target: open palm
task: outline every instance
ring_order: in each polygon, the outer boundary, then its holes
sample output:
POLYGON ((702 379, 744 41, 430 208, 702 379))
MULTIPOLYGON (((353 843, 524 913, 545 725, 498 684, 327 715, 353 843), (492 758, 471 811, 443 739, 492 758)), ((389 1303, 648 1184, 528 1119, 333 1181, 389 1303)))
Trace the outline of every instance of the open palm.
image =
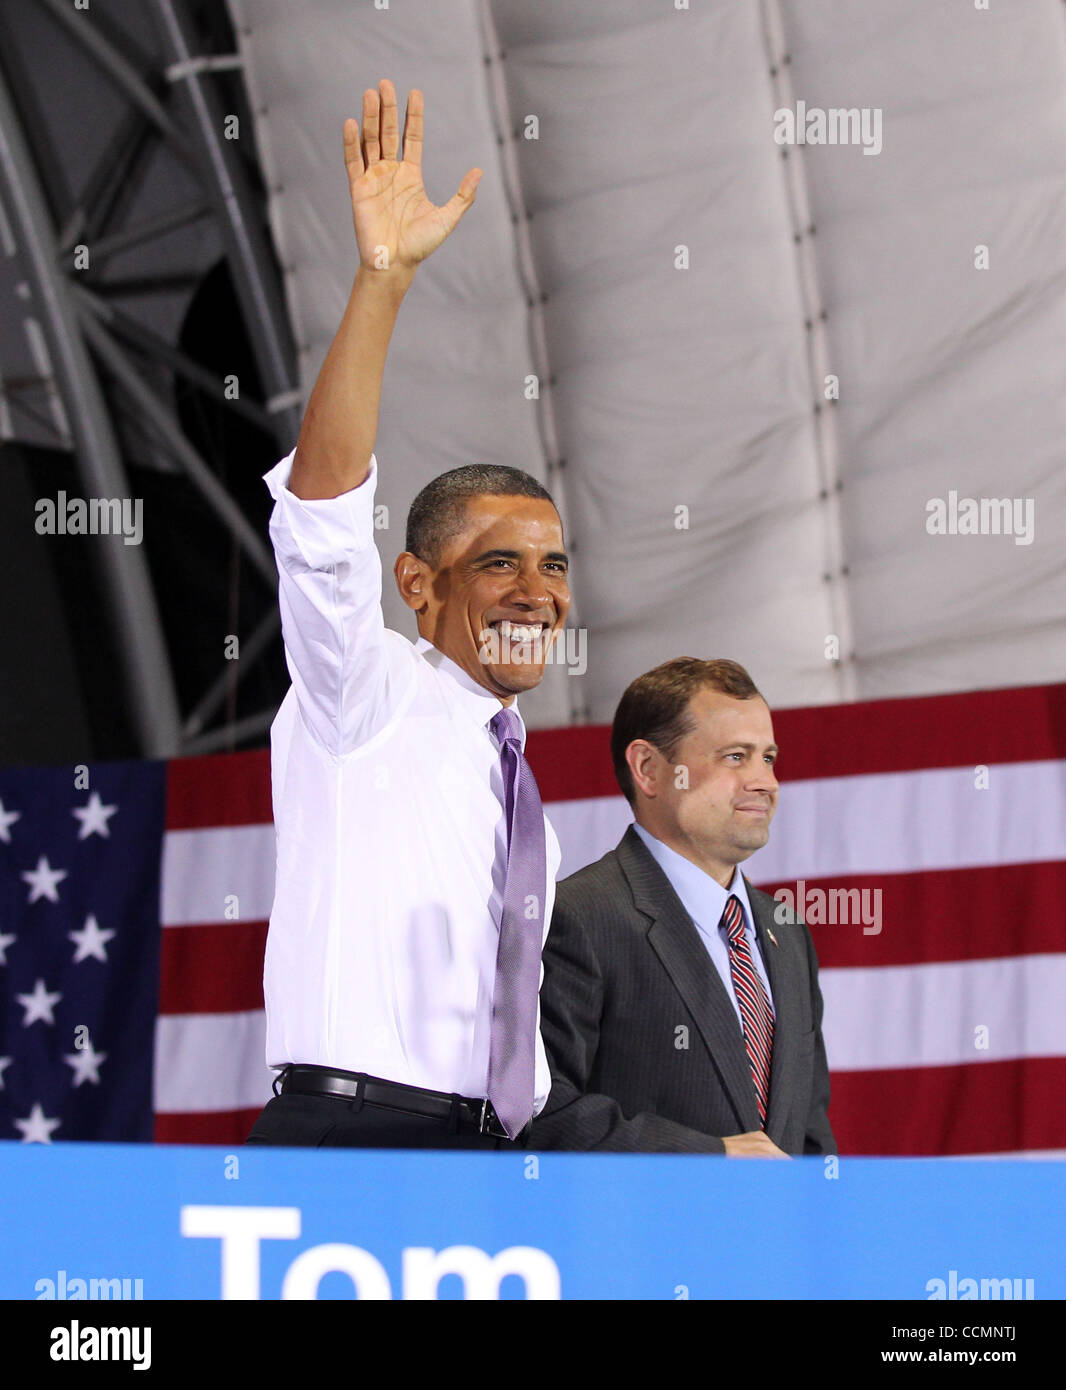
POLYGON ((345 159, 349 177, 354 222, 361 263, 371 269, 413 268, 441 244, 472 204, 482 171, 476 168, 467 171, 456 194, 443 206, 434 205, 427 197, 422 180, 423 95, 417 88, 410 91, 405 120, 402 159, 398 159, 399 143, 397 101, 393 84, 384 78, 376 91, 368 89, 363 96, 362 137, 355 119, 346 120, 344 131, 345 159))

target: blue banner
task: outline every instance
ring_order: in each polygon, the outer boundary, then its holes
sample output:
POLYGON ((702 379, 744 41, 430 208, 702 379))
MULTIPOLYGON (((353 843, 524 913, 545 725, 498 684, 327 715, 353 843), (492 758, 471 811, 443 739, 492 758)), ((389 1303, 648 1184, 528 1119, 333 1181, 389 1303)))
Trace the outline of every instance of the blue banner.
POLYGON ((27 1145, 0 1143, 0 1298, 89 1302, 107 1299, 498 1299, 871 1299, 1009 1301, 1066 1297, 1066 1167, 1060 1162, 827 1159, 746 1161, 694 1156, 434 1153, 201 1148, 102 1144, 27 1145))

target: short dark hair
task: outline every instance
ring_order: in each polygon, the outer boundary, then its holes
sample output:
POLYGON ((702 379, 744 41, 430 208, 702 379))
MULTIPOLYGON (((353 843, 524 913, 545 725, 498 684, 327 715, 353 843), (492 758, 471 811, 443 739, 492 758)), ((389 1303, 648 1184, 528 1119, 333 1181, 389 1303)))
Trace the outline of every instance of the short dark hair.
POLYGON ((705 660, 689 657, 679 657, 658 666, 636 678, 626 689, 616 710, 611 730, 611 754, 616 778, 623 793, 631 805, 635 805, 636 790, 626 756, 627 747, 636 739, 644 739, 658 749, 667 759, 672 760, 678 745, 696 726, 689 707, 692 696, 702 688, 709 688, 738 699, 762 697, 747 671, 737 663, 727 659, 705 660))
POLYGON ((407 517, 405 548, 434 568, 438 568, 445 545, 464 528, 467 501, 482 495, 522 496, 555 503, 549 492, 532 476, 519 469, 503 465, 473 464, 447 471, 434 479, 419 492, 412 503, 407 517))

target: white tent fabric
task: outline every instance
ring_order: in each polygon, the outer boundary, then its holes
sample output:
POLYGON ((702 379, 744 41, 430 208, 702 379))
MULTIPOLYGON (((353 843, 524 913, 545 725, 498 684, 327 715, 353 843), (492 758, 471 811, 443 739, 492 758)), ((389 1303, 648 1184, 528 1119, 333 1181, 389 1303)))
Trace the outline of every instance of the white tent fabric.
MULTIPOLYGON (((1061 680, 1066 583, 1059 538, 1066 522, 1064 335, 1066 328, 1066 34, 1059 0, 980 9, 943 0, 723 0, 677 5, 629 0, 598 6, 506 0, 414 0, 386 9, 339 0, 230 0, 257 114, 256 132, 308 390, 342 313, 356 261, 339 130, 380 76, 424 89, 428 116, 425 162, 429 195, 443 202, 471 164, 485 169, 474 210, 417 277, 392 344, 378 449, 390 527, 380 538, 386 568, 403 544, 403 517, 414 492, 436 473, 477 459, 512 463, 549 482, 559 500, 573 557, 574 620, 588 631, 586 675, 555 670, 523 707, 534 725, 608 719, 632 677, 673 655, 730 656, 747 665, 773 705, 795 705, 1061 680), (878 143, 777 144, 785 109, 810 113, 855 108, 878 143), (930 534, 930 508, 967 521, 966 499, 1000 499, 1024 534, 930 534), (540 377, 540 399, 527 400, 528 375, 540 377)), ((386 620, 413 635, 410 615, 388 591, 386 620)))

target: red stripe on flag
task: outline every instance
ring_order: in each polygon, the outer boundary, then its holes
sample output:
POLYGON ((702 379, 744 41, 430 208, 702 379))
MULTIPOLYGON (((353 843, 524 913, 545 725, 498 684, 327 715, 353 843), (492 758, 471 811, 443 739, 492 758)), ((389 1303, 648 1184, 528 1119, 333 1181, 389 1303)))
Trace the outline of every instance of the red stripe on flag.
POLYGON ((261 1107, 250 1109, 213 1112, 157 1113, 155 1117, 154 1141, 158 1143, 242 1145, 261 1111, 261 1107))
POLYGON ((866 967, 974 960, 1066 952, 1066 921, 1061 907, 1066 898, 1066 863, 1057 861, 889 875, 854 875, 844 879, 804 880, 802 889, 798 883, 757 885, 773 895, 779 888, 790 891, 785 903, 806 900, 806 916, 821 967, 866 967), (865 934, 856 907, 873 917, 877 909, 876 892, 880 892, 880 933, 865 934), (828 894, 850 890, 852 896, 846 900, 828 894), (838 921, 824 920, 832 910, 838 921))
POLYGON ((264 749, 247 752, 170 760, 167 765, 166 829, 190 829, 270 823, 272 819, 269 751, 264 749))
POLYGON ((1060 1149, 1066 1147, 1066 1113, 1061 1102, 1066 1089, 1066 1058, 1054 1057, 874 1071, 830 1073, 832 1093, 829 1116, 841 1154, 872 1156, 933 1156, 1060 1149))
POLYGON ((788 780, 1049 760, 1066 756, 1066 684, 922 697, 913 697, 774 712, 775 735, 781 747, 780 776, 788 780))
POLYGON ((525 751, 536 778, 542 802, 562 801, 620 795, 610 758, 610 728, 605 726, 586 725, 566 728, 529 732, 525 751))
POLYGON ((238 1013, 262 1009, 264 1005, 262 981, 267 922, 259 921, 172 927, 164 928, 161 934, 160 992, 160 1015, 238 1013))
MULTIPOLYGON (((775 735, 781 751, 777 772, 783 781, 1058 759, 1066 756, 1066 684, 936 696, 907 698, 773 711, 775 735)), ((566 729, 530 732, 526 750, 544 802, 620 795, 611 764, 608 726, 582 726, 566 729)))
MULTIPOLYGON (((1066 757, 1066 684, 775 710, 775 734, 781 749, 779 775, 786 781, 960 766, 1045 760, 1066 757)), ((176 760, 168 762, 167 829, 188 829, 271 822, 269 753, 265 750, 176 760)), ((527 751, 544 802, 619 795, 610 759, 610 729, 603 724, 529 732, 527 751)))

